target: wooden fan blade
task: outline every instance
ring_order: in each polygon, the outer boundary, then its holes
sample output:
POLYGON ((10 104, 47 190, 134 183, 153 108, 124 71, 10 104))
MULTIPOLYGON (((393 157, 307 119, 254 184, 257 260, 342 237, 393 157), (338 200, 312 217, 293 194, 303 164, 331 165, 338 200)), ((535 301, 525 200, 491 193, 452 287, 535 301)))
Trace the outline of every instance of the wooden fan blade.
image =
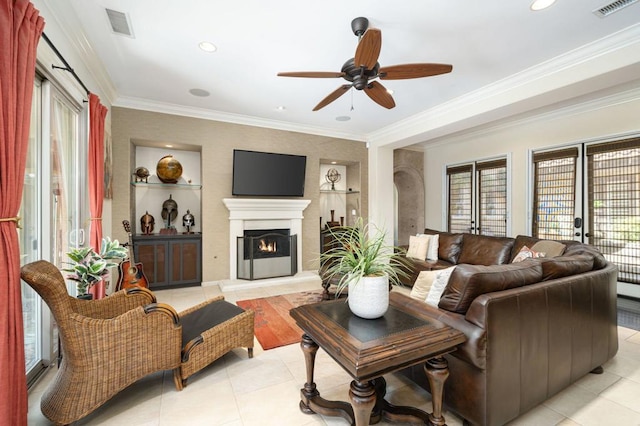
POLYGON ((337 99, 349 90, 353 86, 350 84, 346 84, 341 86, 327 96, 314 107, 313 111, 316 111, 326 106, 337 99))
POLYGON ((276 76, 293 77, 316 78, 339 78, 344 76, 346 74, 343 72, 279 72, 276 76))
POLYGON ((357 47, 354 59, 354 64, 358 67, 363 66, 368 69, 373 69, 377 63, 381 48, 381 30, 374 28, 369 28, 364 34, 362 38, 361 38, 357 47))
POLYGON ((380 78, 388 80, 409 79, 433 76, 448 73, 452 71, 452 65, 447 64, 427 63, 418 63, 414 64, 406 64, 384 67, 380 68, 379 73, 380 78))
POLYGON ((395 103, 392 96, 388 92, 384 86, 377 81, 371 81, 364 90, 364 91, 373 101, 386 108, 391 109, 395 107, 395 103))

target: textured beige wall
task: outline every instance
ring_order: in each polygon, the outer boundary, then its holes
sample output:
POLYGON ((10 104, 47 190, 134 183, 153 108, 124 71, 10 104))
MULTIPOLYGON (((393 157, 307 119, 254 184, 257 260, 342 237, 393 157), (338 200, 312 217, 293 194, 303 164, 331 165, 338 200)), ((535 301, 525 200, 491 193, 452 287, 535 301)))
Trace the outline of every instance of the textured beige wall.
POLYGON ((303 264, 298 266, 300 270, 316 270, 319 247, 319 171, 321 159, 351 162, 361 161, 361 216, 367 217, 367 191, 368 185, 367 148, 362 142, 199 119, 117 107, 112 107, 113 160, 114 164, 114 195, 112 207, 112 225, 114 237, 126 241, 127 237, 121 225, 123 218, 136 222, 139 218, 131 218, 132 196, 129 177, 136 166, 133 162, 133 141, 140 140, 202 146, 202 216, 201 220, 203 235, 203 282, 229 278, 229 214, 221 199, 231 197, 233 149, 239 149, 307 155, 307 163, 304 199, 312 201, 303 213, 303 264))

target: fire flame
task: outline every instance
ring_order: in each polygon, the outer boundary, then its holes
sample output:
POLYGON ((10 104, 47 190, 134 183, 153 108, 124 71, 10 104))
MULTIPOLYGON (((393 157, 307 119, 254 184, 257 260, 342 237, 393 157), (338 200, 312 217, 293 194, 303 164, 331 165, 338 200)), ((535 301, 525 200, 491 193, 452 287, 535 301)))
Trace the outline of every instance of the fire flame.
POLYGON ((277 251, 276 241, 268 241, 268 242, 261 238, 258 248, 261 252, 267 252, 272 253, 277 251))

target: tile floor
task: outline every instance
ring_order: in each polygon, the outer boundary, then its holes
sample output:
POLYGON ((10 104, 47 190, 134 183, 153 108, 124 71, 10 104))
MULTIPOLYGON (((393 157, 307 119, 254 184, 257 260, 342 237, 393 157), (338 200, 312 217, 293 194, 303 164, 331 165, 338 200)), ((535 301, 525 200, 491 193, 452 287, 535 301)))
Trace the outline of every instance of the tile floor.
MULTIPOLYGON (((347 425, 348 421, 338 418, 302 414, 298 408, 299 391, 305 380, 304 360, 299 345, 294 345, 263 351, 256 340, 253 359, 248 359, 245 349, 236 349, 189 379, 188 385, 181 393, 175 390, 171 372, 153 374, 133 384, 89 416, 76 423, 80 425, 148 426, 207 425, 239 426, 244 425, 347 425)), ((604 366, 605 372, 601 375, 588 375, 564 391, 512 422, 511 425, 572 425, 640 425, 640 332, 619 326, 620 349, 616 357, 604 366)), ((316 383, 324 398, 346 400, 350 377, 323 352, 317 354, 316 383)), ((387 397, 392 403, 415 406, 430 411, 430 395, 399 375, 389 375, 387 397)), ((179 311, 221 293, 219 285, 156 291, 159 301, 171 304, 179 311)), ((239 300, 292 292, 318 289, 317 281, 311 282, 224 292, 226 299, 232 302, 239 300)), ((55 372, 50 370, 29 394, 29 425, 50 425, 40 412, 39 401, 42 393, 55 372)), ((462 425, 461 419, 445 411, 447 425, 462 425)))

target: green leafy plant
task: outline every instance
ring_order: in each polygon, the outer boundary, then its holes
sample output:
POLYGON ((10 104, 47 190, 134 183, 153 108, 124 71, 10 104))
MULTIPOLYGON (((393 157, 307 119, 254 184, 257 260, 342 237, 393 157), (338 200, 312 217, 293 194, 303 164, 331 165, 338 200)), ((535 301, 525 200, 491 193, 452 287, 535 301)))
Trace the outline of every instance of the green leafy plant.
POLYGON ((390 284, 395 285, 401 285, 401 279, 409 276, 403 249, 385 244, 385 233, 379 229, 364 223, 364 219, 359 218, 354 226, 346 227, 331 228, 330 232, 333 238, 333 242, 331 248, 320 255, 320 261, 322 265, 321 274, 324 280, 337 280, 337 292, 338 296, 352 282, 360 282, 363 277, 388 275, 390 284))
POLYGON ((92 247, 75 248, 70 250, 67 255, 71 261, 65 263, 70 266, 62 270, 68 272, 67 279, 77 282, 77 289, 78 295, 82 295, 86 294, 89 288, 104 278, 109 274, 109 269, 118 265, 127 255, 127 249, 121 246, 117 239, 112 241, 107 237, 102 239, 101 248, 100 253, 96 253, 92 247))

